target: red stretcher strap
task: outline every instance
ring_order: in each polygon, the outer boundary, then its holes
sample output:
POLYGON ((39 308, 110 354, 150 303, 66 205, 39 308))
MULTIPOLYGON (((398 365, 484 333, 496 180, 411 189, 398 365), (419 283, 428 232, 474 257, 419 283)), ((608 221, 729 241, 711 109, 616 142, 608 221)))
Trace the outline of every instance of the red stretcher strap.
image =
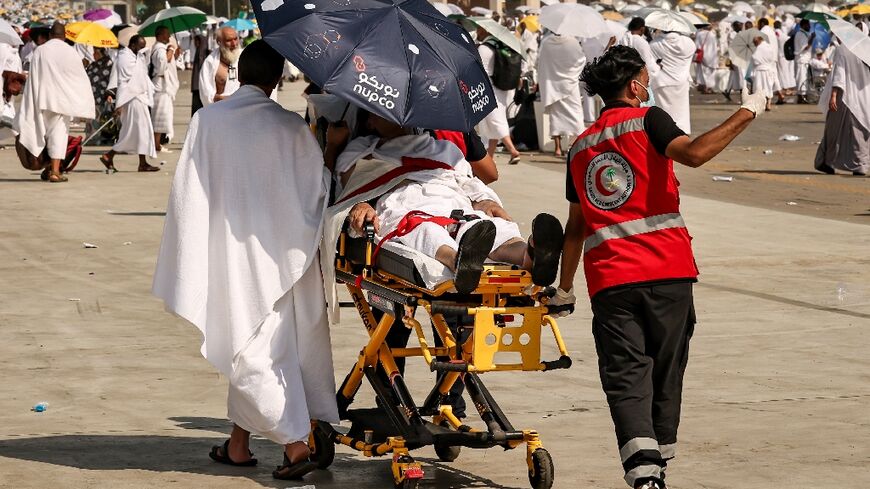
MULTIPOLYGON (((379 242, 372 255, 371 260, 372 265, 374 265, 377 255, 384 244, 388 241, 408 234, 419 226, 424 223, 433 223, 445 227, 458 223, 459 221, 448 217, 438 216, 433 216, 427 213, 420 211, 411 211, 402 218, 395 230, 389 233, 379 242)), ((363 277, 364 276, 358 275, 355 283, 356 287, 360 287, 363 277)))

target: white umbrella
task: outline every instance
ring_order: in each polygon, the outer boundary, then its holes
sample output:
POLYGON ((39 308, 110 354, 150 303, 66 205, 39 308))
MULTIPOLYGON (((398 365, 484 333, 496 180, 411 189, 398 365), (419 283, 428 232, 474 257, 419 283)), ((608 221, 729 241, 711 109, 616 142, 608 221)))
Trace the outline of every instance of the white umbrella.
POLYGON ((116 12, 112 10, 112 14, 107 18, 94 21, 94 23, 98 24, 109 29, 113 27, 124 23, 120 15, 116 12))
POLYGON ((560 4, 544 7, 539 18, 539 23, 543 26, 559 35, 576 37, 580 39, 588 39, 610 34, 610 30, 601 14, 590 7, 580 4, 560 4))
POLYGON ((723 19, 722 22, 730 24, 734 22, 739 22, 744 25, 746 22, 752 21, 747 16, 731 14, 723 19))
POLYGON ((21 39, 12 27, 6 20, 0 19, 0 42, 8 44, 13 46, 13 47, 22 45, 23 43, 21 39))
POLYGON ((695 26, 702 25, 706 25, 711 23, 691 12, 681 11, 680 10, 679 14, 688 21, 695 26))
MULTIPOLYGON (((137 25, 132 25, 120 30, 117 35, 118 40, 119 44, 126 47, 129 43, 131 37, 138 34, 139 26, 137 25)), ((156 43, 156 39, 153 37, 144 37, 146 44, 146 48, 150 48, 156 43)))
POLYGON ((204 23, 204 24, 209 25, 215 25, 220 23, 220 19, 217 17, 211 15, 207 15, 207 19, 204 23))
POLYGON ((739 32, 731 42, 729 46, 729 54, 732 60, 739 60, 742 67, 748 67, 752 54, 756 48, 753 41, 756 37, 763 36, 760 30, 753 28, 739 32))
POLYGON ((731 7, 731 12, 735 14, 755 15, 755 11, 752 6, 747 3, 743 1, 736 1, 731 7))
POLYGON ((717 6, 718 5, 726 7, 731 7, 733 4, 734 3, 728 0, 720 0, 717 2, 717 6))
POLYGON ((456 5, 440 2, 430 4, 434 7, 441 13, 445 16, 456 15, 465 15, 462 9, 456 5))
POLYGON ((540 2, 543 6, 547 6, 554 5, 560 3, 560 0, 541 0, 540 2))
POLYGON ((651 29, 657 29, 666 32, 675 32, 685 34, 691 34, 697 31, 695 27, 691 22, 675 11, 651 7, 647 7, 633 14, 637 17, 644 18, 646 26, 651 29))
POLYGON ((525 5, 522 5, 517 7, 514 9, 524 14, 527 12, 532 8, 525 5))
POLYGON ((486 17, 491 17, 493 12, 491 10, 481 7, 473 7, 469 10, 473 13, 486 17))
POLYGON ((827 22, 833 34, 839 38, 843 46, 850 52, 863 61, 866 65, 870 66, 870 37, 854 26, 850 23, 840 19, 829 19, 827 22))
POLYGON ((520 41, 514 33, 491 18, 479 17, 469 17, 464 19, 485 30, 491 35, 506 45, 506 46, 525 57, 525 54, 520 41))
POLYGON ((789 4, 781 5, 776 8, 776 12, 780 15, 787 13, 793 14, 797 14, 801 12, 801 9, 795 5, 789 4))
POLYGON ((635 4, 629 4, 619 10, 623 15, 629 16, 635 12, 643 8, 642 6, 635 4))
POLYGON ((808 3, 804 9, 804 11, 815 12, 829 13, 833 13, 833 10, 825 4, 817 3, 808 3))
POLYGON ((611 35, 616 37, 617 39, 621 39, 623 35, 627 32, 627 28, 621 23, 607 19, 606 18, 605 22, 610 30, 611 35))

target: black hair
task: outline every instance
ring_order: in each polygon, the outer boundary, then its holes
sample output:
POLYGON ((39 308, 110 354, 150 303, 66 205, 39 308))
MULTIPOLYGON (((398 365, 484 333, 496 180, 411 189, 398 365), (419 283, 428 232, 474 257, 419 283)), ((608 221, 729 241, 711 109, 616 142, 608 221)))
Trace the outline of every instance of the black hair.
POLYGON ((145 39, 140 35, 136 34, 136 35, 131 36, 129 40, 128 39, 127 47, 130 48, 131 46, 135 46, 139 41, 140 40, 145 39))
POLYGON ((168 33, 169 29, 168 27, 164 25, 159 25, 155 30, 155 37, 165 31, 166 32, 168 33))
POLYGON ((645 27, 645 19, 638 17, 632 18, 627 27, 628 31, 634 31, 639 29, 645 27))
POLYGON ((605 102, 612 100, 618 96, 632 79, 636 78, 645 66, 645 62, 636 49, 627 46, 617 45, 606 51, 602 56, 595 58, 593 62, 586 65, 581 75, 581 79, 586 85, 586 89, 589 95, 600 95, 605 102))
POLYGON ((760 26, 768 26, 769 24, 769 20, 766 18, 763 17, 759 19, 758 24, 760 26))
POLYGON ((810 25, 810 21, 811 20, 803 18, 805 19, 801 19, 799 24, 802 28, 805 24, 808 28, 810 25))
POLYGON ((31 29, 30 34, 30 38, 35 42, 37 38, 43 38, 48 39, 50 36, 50 27, 35 27, 31 29))
POLYGON ((285 60, 283 56, 270 46, 266 41, 260 39, 253 42, 244 49, 239 59, 239 79, 241 83, 260 86, 268 86, 277 84, 283 73, 285 60))
POLYGON ((734 21, 732 24, 732 29, 736 32, 741 32, 743 29, 744 25, 742 22, 738 21, 734 21))
POLYGON ((65 27, 63 23, 57 21, 52 24, 50 28, 50 37, 56 39, 65 39, 65 27))
POLYGON ((777 19, 774 23, 774 28, 776 29, 780 29, 782 26, 782 22, 778 20, 777 19))

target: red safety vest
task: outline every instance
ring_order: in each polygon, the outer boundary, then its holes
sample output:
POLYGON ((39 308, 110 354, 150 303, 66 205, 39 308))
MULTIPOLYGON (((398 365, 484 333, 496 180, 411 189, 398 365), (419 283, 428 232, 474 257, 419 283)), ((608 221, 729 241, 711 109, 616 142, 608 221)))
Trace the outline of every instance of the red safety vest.
POLYGON ((679 184, 673 171, 673 161, 655 151, 644 128, 644 118, 649 108, 615 108, 604 111, 598 120, 577 138, 569 154, 573 183, 580 198, 584 220, 584 268, 590 297, 604 289, 620 285, 670 279, 695 278, 698 274, 691 247, 691 240, 679 211, 679 184))

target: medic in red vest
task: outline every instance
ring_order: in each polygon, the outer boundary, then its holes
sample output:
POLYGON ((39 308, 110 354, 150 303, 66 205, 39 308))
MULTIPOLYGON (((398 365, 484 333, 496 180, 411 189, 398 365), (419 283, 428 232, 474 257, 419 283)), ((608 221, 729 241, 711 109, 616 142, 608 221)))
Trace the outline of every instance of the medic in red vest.
POLYGON ((675 456, 683 376, 695 321, 692 288, 698 274, 691 247, 691 238, 680 213, 678 183, 673 170, 674 161, 696 168, 716 156, 763 111, 767 102, 762 94, 744 95, 742 107, 725 122, 693 141, 675 123, 664 107, 654 107, 655 80, 651 81, 643 59, 634 48, 617 45, 585 67, 581 77, 590 95, 600 95, 605 105, 598 120, 575 140, 568 157, 567 197, 570 202, 559 288, 551 304, 561 305, 574 303, 573 281, 582 254, 593 314, 593 333, 599 360, 599 372, 615 427, 621 463, 630 488, 665 489, 664 476, 668 461, 675 456))

